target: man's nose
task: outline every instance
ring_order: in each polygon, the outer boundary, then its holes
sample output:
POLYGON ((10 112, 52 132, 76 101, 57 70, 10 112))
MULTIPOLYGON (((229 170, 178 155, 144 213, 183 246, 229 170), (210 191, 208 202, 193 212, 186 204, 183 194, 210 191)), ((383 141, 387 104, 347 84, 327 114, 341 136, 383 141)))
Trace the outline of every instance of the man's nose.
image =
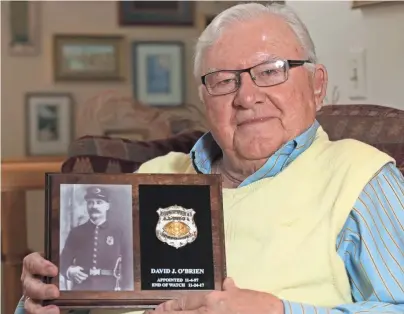
POLYGON ((253 80, 249 73, 242 73, 241 78, 240 86, 236 94, 236 96, 234 100, 234 104, 238 106, 243 106, 241 107, 249 108, 253 106, 258 103, 264 102, 265 98, 265 95, 261 88, 256 85, 253 80))

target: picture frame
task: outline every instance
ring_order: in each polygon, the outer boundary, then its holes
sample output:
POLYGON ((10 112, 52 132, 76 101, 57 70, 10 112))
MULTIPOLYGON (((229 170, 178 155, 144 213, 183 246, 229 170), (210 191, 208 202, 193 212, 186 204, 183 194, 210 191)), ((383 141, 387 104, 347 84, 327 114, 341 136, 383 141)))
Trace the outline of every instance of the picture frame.
POLYGON ((151 26, 193 26, 194 22, 196 3, 192 1, 118 1, 118 18, 120 26, 132 26, 136 25, 151 26))
POLYGON ((43 305, 55 304, 62 309, 81 308, 122 308, 149 309, 161 303, 184 295, 206 291, 223 290, 223 281, 226 275, 223 211, 221 192, 221 180, 220 175, 180 174, 84 174, 47 173, 45 179, 45 257, 60 269, 59 274, 54 278, 43 277, 43 282, 56 285, 61 292, 56 300, 44 300, 43 305))
POLYGON ((205 29, 213 20, 216 16, 216 14, 206 14, 202 12, 201 11, 198 15, 197 23, 199 32, 202 33, 205 29))
POLYGON ((83 35, 77 35, 73 34, 69 35, 61 34, 54 35, 53 55, 54 63, 54 77, 55 81, 122 81, 125 77, 125 42, 123 36, 83 35))
POLYGON ((185 103, 186 79, 185 64, 184 43, 179 41, 136 41, 132 43, 132 70, 134 97, 141 103, 147 106, 180 106, 185 103))
POLYGON ((33 1, 10 1, 4 3, 4 7, 8 20, 7 26, 9 38, 9 54, 16 57, 21 56, 35 56, 39 54, 40 50, 40 24, 41 2, 33 1))
POLYGON ((73 139, 74 135, 74 101, 71 93, 60 93, 32 92, 26 94, 25 99, 26 150, 26 155, 31 156, 64 156, 67 152, 68 147, 73 139))
POLYGON ((351 5, 352 9, 360 8, 365 7, 376 5, 386 4, 390 4, 399 2, 401 1, 383 0, 376 0, 372 1, 364 0, 353 0, 351 5))

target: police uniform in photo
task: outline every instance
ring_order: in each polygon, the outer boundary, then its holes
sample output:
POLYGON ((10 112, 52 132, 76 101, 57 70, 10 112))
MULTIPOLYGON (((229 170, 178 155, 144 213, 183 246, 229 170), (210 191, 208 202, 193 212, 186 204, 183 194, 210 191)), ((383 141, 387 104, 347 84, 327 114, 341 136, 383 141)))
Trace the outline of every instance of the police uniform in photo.
MULTIPOLYGON (((68 236, 63 250, 60 257, 60 270, 62 275, 68 280, 72 282, 72 290, 102 290, 106 291, 121 290, 123 284, 125 287, 125 270, 128 266, 127 254, 124 242, 124 233, 121 226, 111 223, 108 217, 112 209, 107 210, 106 221, 97 227, 90 219, 83 224, 76 227, 71 230, 68 236), (67 271, 70 266, 80 266, 84 269, 81 271, 89 276, 79 284, 72 279, 68 277, 67 271)), ((110 202, 108 191, 101 187, 90 187, 87 191, 84 199, 99 199, 110 202)))

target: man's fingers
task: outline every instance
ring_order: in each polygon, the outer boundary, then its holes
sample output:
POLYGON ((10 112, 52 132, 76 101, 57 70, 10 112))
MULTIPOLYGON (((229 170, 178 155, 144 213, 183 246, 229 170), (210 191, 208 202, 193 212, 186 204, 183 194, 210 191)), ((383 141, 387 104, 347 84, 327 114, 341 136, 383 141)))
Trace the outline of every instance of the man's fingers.
POLYGON ((39 314, 42 307, 42 306, 33 302, 32 299, 26 299, 24 303, 24 307, 25 311, 29 314, 39 314))
POLYGON ((155 309, 159 311, 161 310, 165 312, 168 311, 176 311, 191 310, 195 310, 201 307, 206 305, 206 293, 199 293, 195 294, 190 294, 182 298, 177 299, 168 301, 161 304, 155 309))
POLYGON ((26 256, 23 261, 23 265, 25 270, 29 273, 33 275, 45 276, 54 277, 57 275, 58 271, 57 267, 49 261, 43 258, 39 253, 35 252, 26 256))
POLYGON ((60 311, 58 307, 53 305, 48 305, 50 306, 43 307, 39 304, 32 301, 34 300, 30 299, 27 299, 24 303, 24 305, 25 313, 30 314, 60 314, 60 311))
POLYGON ((58 297, 59 295, 59 291, 55 285, 50 284, 46 284, 42 282, 38 279, 31 276, 26 276, 24 282, 23 281, 24 294, 29 297, 33 299, 42 300, 53 299, 58 297))
POLYGON ((225 279, 223 283, 223 288, 226 292, 227 291, 237 288, 233 279, 229 277, 225 278, 225 279))

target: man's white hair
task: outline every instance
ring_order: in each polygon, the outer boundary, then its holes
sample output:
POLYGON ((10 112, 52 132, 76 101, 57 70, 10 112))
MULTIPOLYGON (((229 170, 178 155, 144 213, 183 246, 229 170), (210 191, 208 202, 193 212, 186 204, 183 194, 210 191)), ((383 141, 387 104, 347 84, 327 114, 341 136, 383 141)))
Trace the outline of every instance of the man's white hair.
POLYGON ((275 3, 270 3, 266 5, 258 3, 253 3, 249 2, 233 6, 217 15, 213 21, 207 27, 200 36, 196 44, 194 59, 194 74, 196 78, 200 77, 203 64, 203 60, 205 51, 216 42, 225 28, 236 22, 242 22, 257 18, 257 17, 269 14, 273 14, 281 17, 287 22, 294 32, 300 42, 307 59, 314 63, 317 63, 317 58, 314 44, 308 31, 305 25, 298 16, 293 9, 286 5, 275 3))

